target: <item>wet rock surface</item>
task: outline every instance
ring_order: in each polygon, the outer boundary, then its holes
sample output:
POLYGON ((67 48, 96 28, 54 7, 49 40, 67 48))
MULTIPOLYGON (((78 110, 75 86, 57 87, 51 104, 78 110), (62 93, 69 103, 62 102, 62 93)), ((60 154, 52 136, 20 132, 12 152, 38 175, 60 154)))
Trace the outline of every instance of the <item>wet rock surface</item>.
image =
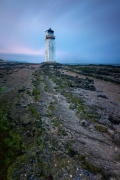
MULTIPOLYGON (((6 167, 7 169, 7 177, 12 180, 22 179, 23 180, 61 180, 73 179, 76 180, 102 180, 106 179, 111 180, 120 180, 120 131, 119 116, 120 100, 118 95, 120 87, 113 82, 105 82, 76 72, 72 72, 77 68, 67 66, 63 66, 56 63, 51 65, 43 63, 39 65, 23 64, 11 64, 11 66, 3 64, 2 71, 4 79, 0 79, 1 87, 5 84, 6 88, 3 88, 0 95, 1 108, 8 107, 6 112, 10 130, 20 136, 21 142, 19 146, 19 151, 22 153, 15 153, 14 157, 6 167), (10 74, 5 75, 9 68, 10 74), (110 89, 111 86, 112 92, 110 89)), ((7 153, 9 158, 13 156, 12 151, 7 153)), ((3 172, 2 179, 7 179, 4 174, 3 172)))

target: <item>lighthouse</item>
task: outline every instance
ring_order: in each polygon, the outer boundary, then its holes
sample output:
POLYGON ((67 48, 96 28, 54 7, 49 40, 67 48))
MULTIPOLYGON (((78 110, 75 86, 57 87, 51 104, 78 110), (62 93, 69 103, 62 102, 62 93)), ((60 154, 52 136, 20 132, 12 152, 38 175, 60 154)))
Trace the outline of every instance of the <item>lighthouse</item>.
POLYGON ((54 32, 50 27, 49 29, 45 31, 45 62, 55 62, 55 39, 54 32))

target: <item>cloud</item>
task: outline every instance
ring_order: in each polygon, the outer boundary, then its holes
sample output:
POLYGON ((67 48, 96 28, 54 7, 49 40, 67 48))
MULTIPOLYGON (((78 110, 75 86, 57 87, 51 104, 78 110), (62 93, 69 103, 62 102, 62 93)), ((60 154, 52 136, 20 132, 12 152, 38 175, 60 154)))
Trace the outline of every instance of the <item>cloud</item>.
POLYGON ((4 49, 0 49, 0 53, 13 54, 22 54, 26 55, 24 54, 28 55, 26 54, 31 55, 44 55, 45 52, 44 51, 46 50, 42 49, 40 50, 32 49, 25 47, 15 47, 17 46, 13 47, 13 46, 5 49, 4 47, 4 49))
POLYGON ((89 61, 89 59, 96 58, 97 55, 99 59, 103 57, 109 58, 109 57, 113 58, 120 57, 118 48, 120 45, 120 23, 119 19, 120 15, 120 0, 111 0, 107 1, 101 0, 100 1, 94 0, 36 0, 0 0, 0 53, 17 53, 24 54, 39 55, 43 56, 45 47, 45 32, 50 26, 55 31, 56 41, 56 52, 58 59, 61 57, 61 59, 65 57, 68 58, 74 57, 78 59, 82 57, 87 57, 89 61))

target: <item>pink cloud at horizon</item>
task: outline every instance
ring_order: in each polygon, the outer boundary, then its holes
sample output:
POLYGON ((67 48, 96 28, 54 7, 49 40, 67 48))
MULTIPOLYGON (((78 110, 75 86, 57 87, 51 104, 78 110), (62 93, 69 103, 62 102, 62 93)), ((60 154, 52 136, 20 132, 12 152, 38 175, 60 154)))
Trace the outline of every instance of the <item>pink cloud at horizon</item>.
POLYGON ((10 47, 8 48, 0 49, 0 53, 11 54, 25 54, 28 55, 26 54, 33 55, 44 55, 45 54, 45 50, 43 49, 37 50, 24 47, 10 47))

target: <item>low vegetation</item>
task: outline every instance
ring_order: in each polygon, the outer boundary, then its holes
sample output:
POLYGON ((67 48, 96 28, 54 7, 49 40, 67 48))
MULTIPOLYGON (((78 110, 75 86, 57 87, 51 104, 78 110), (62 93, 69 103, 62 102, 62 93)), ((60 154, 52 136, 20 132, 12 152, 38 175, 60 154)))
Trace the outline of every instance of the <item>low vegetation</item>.
POLYGON ((1 138, 0 143, 0 155, 1 163, 0 170, 1 168, 0 175, 0 179, 5 180, 6 180, 6 176, 7 174, 6 172, 8 169, 12 164, 18 156, 22 154, 22 150, 23 146, 20 135, 16 132, 10 129, 9 124, 9 119, 7 117, 6 110, 2 109, 1 111, 0 109, 0 134, 1 138))
POLYGON ((97 125, 95 126, 97 130, 103 132, 107 132, 107 128, 99 125, 97 125))
POLYGON ((0 94, 7 90, 7 87, 1 87, 0 90, 0 94))

